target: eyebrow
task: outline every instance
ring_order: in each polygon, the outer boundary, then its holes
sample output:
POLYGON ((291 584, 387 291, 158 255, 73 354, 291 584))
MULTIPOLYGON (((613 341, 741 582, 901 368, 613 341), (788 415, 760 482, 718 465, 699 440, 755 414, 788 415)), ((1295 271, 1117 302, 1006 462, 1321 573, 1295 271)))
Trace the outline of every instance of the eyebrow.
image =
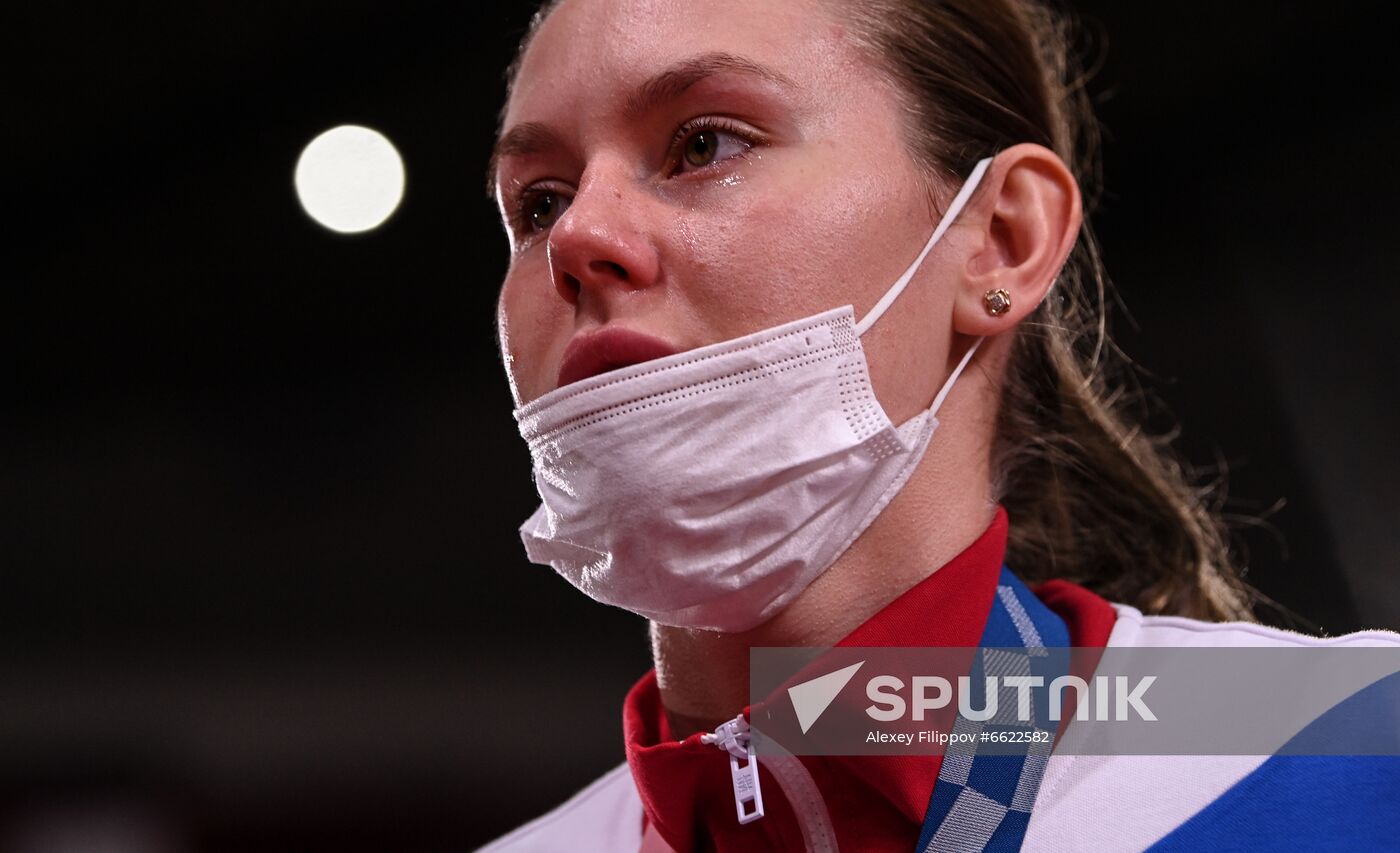
POLYGON ((624 115, 631 116, 642 114, 669 100, 678 97, 695 84, 708 77, 727 72, 753 76, 787 88, 794 87, 790 80, 776 71, 740 56, 724 52, 709 52, 686 59, 654 75, 641 85, 627 100, 623 109, 624 115))
MULTIPOLYGON (((704 53, 681 61, 650 77, 633 91, 624 102, 622 115, 631 117, 643 114, 670 100, 677 98, 694 85, 707 78, 722 73, 735 73, 753 76, 786 88, 795 87, 791 80, 778 72, 751 60, 731 53, 717 51, 704 53)), ((540 122, 524 122, 501 136, 493 148, 487 168, 487 195, 493 195, 499 161, 506 156, 528 156, 550 148, 562 146, 562 140, 552 128, 540 122)))

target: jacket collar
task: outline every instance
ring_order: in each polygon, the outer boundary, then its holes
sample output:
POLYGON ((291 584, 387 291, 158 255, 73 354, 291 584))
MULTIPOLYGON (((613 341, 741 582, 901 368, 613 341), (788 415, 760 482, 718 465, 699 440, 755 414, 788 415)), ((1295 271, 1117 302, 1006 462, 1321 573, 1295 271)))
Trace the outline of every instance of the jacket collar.
MULTIPOLYGON (((624 701, 623 726, 627 759, 649 821, 670 846, 681 853, 693 850, 805 849, 798 815, 760 761, 760 777, 767 814, 763 819, 741 826, 736 819, 727 755, 702 741, 698 733, 677 741, 670 732, 653 669, 634 686, 624 701)), ((856 647, 973 647, 979 643, 992 605, 1006 548, 1008 517, 1000 505, 990 526, 968 548, 882 609, 837 645, 856 647)), ((840 846, 846 849, 911 849, 915 843, 942 762, 939 755, 903 755, 895 756, 805 756, 801 759, 824 801, 840 846)), ((1104 646, 1115 615, 1108 602, 1072 584, 1052 581, 1036 592, 1068 622, 1074 645, 1104 646)))

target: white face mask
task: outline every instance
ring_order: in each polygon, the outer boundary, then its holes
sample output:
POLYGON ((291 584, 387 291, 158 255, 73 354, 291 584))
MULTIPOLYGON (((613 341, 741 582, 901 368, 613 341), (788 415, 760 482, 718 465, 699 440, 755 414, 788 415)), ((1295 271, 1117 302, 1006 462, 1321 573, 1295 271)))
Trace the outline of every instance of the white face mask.
POLYGON ((534 460, 534 479, 543 503, 520 530, 530 560, 548 565, 589 596, 669 626, 741 632, 762 623, 786 606, 843 553, 900 490, 924 454, 937 423, 936 412, 981 340, 974 342, 928 408, 896 429, 874 396, 860 337, 893 302, 965 205, 991 160, 979 161, 918 257, 859 324, 850 305, 722 343, 608 372, 559 388, 516 410, 515 416, 534 460))

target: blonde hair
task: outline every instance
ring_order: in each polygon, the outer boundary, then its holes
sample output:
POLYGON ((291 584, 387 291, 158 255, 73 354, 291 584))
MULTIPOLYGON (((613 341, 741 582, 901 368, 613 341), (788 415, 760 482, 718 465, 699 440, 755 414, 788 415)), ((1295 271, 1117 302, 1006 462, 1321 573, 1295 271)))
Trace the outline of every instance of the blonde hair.
MULTIPOLYGON (((1047 298, 1018 328, 1004 383, 993 450, 994 493, 1011 516, 1007 561, 1028 582, 1060 577, 1151 613, 1170 613, 1208 619, 1250 619, 1251 594, 1234 567, 1223 524, 1211 502, 1214 488, 1193 486, 1189 470, 1170 447, 1170 436, 1148 435, 1126 410, 1128 400, 1143 398, 1130 364, 1107 336, 1107 304, 1110 288, 1087 216, 1075 248, 1047 298)), ((1035 142, 1054 150, 1075 173, 1090 209, 1099 185, 1098 127, 1071 44, 1068 19, 1037 0, 831 0, 904 98, 912 152, 931 174, 959 183, 976 162, 1018 142, 1035 142)))

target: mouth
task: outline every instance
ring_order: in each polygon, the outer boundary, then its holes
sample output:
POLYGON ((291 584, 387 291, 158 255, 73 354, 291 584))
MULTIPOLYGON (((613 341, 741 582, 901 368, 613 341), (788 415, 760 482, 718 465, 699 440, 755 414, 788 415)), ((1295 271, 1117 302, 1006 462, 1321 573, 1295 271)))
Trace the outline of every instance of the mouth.
POLYGON ((558 388, 590 377, 635 364, 672 355, 678 352, 677 348, 658 338, 618 326, 606 326, 575 335, 565 349, 557 381, 558 388))

